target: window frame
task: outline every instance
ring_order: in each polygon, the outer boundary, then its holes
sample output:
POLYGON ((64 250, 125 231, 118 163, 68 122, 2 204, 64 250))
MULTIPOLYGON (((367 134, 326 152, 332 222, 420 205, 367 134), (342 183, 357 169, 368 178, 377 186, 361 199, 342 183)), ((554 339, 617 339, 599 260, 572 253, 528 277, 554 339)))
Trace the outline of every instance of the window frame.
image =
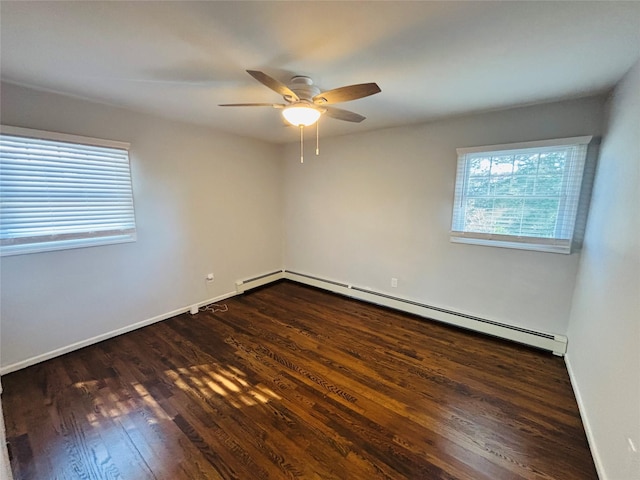
MULTIPOLYGON (((0 136, 20 137, 27 139, 61 142, 78 146, 106 148, 126 151, 126 155, 128 174, 128 186, 130 193, 130 209, 129 214, 132 219, 132 227, 120 230, 88 230, 72 233, 35 235, 34 239, 39 235, 43 240, 23 243, 19 241, 11 242, 5 237, 0 237, 0 257, 44 252, 133 242, 137 241, 137 235, 131 164, 129 152, 130 144, 125 142, 40 130, 4 125, 0 125, 0 136)), ((5 198, 0 191, 0 197, 4 202, 5 198)))
POLYGON ((456 174, 450 236, 450 242, 457 243, 539 251, 544 252, 570 254, 574 237, 587 155, 588 146, 593 136, 573 137, 495 145, 457 148, 458 160, 456 174), (553 238, 465 231, 460 227, 465 220, 463 205, 467 196, 465 190, 468 184, 469 174, 468 162, 477 154, 485 154, 489 156, 504 154, 531 153, 531 150, 545 151, 561 148, 577 148, 581 149, 569 159, 568 170, 563 172, 562 193, 559 200, 565 204, 558 209, 559 220, 556 225, 556 231, 553 238), (559 225, 564 225, 570 232, 568 238, 558 231, 559 225), (567 185, 567 182, 577 182, 577 185, 567 185), (567 191, 571 187, 571 199, 567 191))

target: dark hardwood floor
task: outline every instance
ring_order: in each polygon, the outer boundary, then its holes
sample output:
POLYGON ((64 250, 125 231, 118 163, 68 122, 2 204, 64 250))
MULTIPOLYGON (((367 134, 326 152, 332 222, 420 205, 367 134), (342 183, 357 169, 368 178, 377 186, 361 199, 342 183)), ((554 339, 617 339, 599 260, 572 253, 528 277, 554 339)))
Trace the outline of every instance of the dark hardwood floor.
POLYGON ((460 330, 288 282, 283 282, 225 301, 229 310, 182 315, 2 377, 3 402, 12 467, 16 479, 406 479, 533 479, 584 480, 597 478, 563 360, 553 355, 460 330))

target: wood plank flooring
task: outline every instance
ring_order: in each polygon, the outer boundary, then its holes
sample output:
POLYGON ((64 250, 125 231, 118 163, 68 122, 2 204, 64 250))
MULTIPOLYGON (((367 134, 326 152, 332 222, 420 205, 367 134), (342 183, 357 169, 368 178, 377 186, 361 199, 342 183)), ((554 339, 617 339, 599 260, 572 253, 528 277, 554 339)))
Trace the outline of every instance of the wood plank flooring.
POLYGON ((597 478, 564 363, 553 355, 384 309, 289 282, 282 282, 226 301, 226 311, 185 314, 2 377, 3 402, 12 467, 16 480, 38 479, 367 479, 528 479, 588 480, 597 478))

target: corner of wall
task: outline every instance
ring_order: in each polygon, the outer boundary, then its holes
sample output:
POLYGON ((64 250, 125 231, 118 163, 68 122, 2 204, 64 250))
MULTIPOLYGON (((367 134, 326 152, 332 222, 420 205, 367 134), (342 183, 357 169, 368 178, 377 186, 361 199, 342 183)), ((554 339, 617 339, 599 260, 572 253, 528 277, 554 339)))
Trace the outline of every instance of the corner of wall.
POLYGON ((589 446, 599 478, 604 480, 605 478, 604 470, 600 456, 596 447, 596 441, 584 403, 580 389, 573 371, 570 358, 570 353, 565 353, 564 358, 565 363, 569 375, 570 381, 578 407, 580 415, 582 421, 589 446))

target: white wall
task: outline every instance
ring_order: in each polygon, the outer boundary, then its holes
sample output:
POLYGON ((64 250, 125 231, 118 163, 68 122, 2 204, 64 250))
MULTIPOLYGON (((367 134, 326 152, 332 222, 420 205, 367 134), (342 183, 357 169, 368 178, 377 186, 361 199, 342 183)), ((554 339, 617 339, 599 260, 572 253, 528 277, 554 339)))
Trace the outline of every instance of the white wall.
POLYGON ((1 258, 1 364, 3 368, 48 352, 233 291, 236 280, 282 268, 282 172, 279 148, 262 142, 224 134, 192 125, 164 120, 108 106, 10 85, 2 85, 1 122, 5 124, 130 142, 138 241, 133 243, 6 257, 1 258), (215 272, 215 281, 208 286, 204 279, 208 272, 215 272))
POLYGON ((630 438, 640 452, 640 213, 640 62, 617 87, 611 100, 606 131, 603 141, 583 250, 570 319, 567 363, 571 372, 597 466, 602 479, 615 480, 640 479, 640 453, 633 453, 626 439, 630 438))
POLYGON ((565 255, 450 243, 449 235, 457 158, 455 148, 582 135, 601 135, 605 98, 598 97, 469 116, 426 124, 320 140, 321 156, 315 157, 310 146, 304 164, 300 164, 297 143, 285 147, 285 266, 289 270, 370 288, 421 302, 536 330, 559 334, 566 332, 579 254, 565 255), (398 277, 398 288, 390 288, 390 277, 398 277))

